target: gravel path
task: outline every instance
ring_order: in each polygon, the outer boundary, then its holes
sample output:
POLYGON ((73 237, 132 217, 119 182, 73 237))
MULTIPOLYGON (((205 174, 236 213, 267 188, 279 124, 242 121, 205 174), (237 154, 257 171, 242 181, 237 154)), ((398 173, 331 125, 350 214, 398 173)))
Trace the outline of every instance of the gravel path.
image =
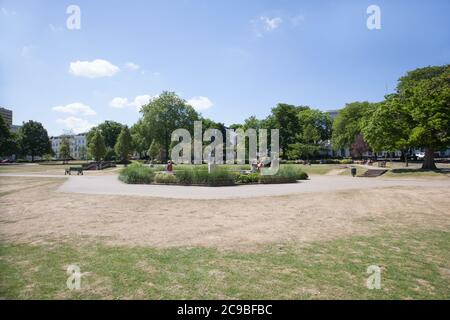
POLYGON ((450 188, 450 180, 421 180, 403 179, 399 180, 378 178, 355 178, 343 176, 312 176, 310 180, 304 181, 294 184, 264 185, 249 185, 226 187, 175 186, 163 185, 130 185, 120 182, 115 174, 106 176, 70 176, 66 182, 59 187, 58 191, 68 193, 96 194, 111 195, 139 196, 180 199, 213 199, 246 198, 266 196, 277 196, 301 193, 334 191, 401 186, 418 186, 429 187, 450 188))

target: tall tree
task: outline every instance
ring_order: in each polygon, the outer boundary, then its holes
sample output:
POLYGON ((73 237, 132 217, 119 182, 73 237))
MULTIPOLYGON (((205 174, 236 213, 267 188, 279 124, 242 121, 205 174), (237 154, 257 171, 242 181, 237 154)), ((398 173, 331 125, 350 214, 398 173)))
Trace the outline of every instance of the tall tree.
POLYGON ((60 158, 62 158, 64 164, 71 156, 70 151, 70 139, 67 137, 63 137, 61 141, 59 154, 60 152, 60 158))
POLYGON ((305 108, 300 109, 297 115, 298 126, 299 130, 295 137, 295 143, 289 145, 290 149, 287 156, 291 159, 297 159, 302 158, 309 159, 310 157, 318 155, 321 149, 321 143, 329 139, 331 134, 331 118, 328 113, 304 107, 305 108))
POLYGON ((147 139, 150 139, 150 137, 146 137, 144 133, 144 130, 143 123, 142 119, 139 119, 130 129, 133 145, 135 149, 135 150, 139 155, 142 159, 143 154, 148 150, 149 146, 147 139))
POLYGON ((411 130, 409 136, 409 143, 417 147, 421 147, 425 149, 425 156, 422 169, 436 169, 434 158, 434 152, 446 148, 450 145, 450 65, 421 68, 408 72, 404 77, 400 78, 397 88, 398 102, 411 117, 411 130))
POLYGON ((406 166, 408 165, 408 160, 407 151, 411 146, 409 137, 412 129, 412 118, 411 116, 400 102, 397 95, 391 95, 386 97, 385 101, 376 105, 372 113, 368 114, 363 121, 362 131, 364 138, 374 151, 378 152, 382 151, 393 152, 400 149, 403 153, 405 158, 406 166))
POLYGON ((93 128, 88 132, 87 137, 87 143, 89 144, 96 130, 100 130, 101 133, 104 139, 106 148, 114 149, 118 138, 124 126, 120 123, 113 121, 107 120, 93 128))
POLYGON ((333 123, 332 130, 332 144, 334 149, 336 150, 344 148, 349 148, 356 138, 362 131, 362 123, 363 119, 368 115, 373 108, 373 105, 368 102, 354 102, 346 105, 343 109, 339 111, 338 115, 333 123))
POLYGON ((17 152, 18 151, 17 138, 10 130, 8 126, 5 122, 2 116, 0 116, 0 156, 10 156, 17 152))
POLYGON ((158 144, 153 140, 149 148, 147 153, 150 158, 151 162, 153 163, 153 162, 157 157, 159 155, 160 151, 158 144))
POLYGON ((177 96, 174 92, 169 92, 165 91, 157 98, 151 100, 149 104, 145 105, 140 109, 143 114, 143 130, 145 136, 154 139, 162 148, 164 152, 164 159, 168 160, 171 141, 171 135, 174 130, 181 128, 189 130, 192 134, 194 123, 194 121, 199 120, 199 114, 195 111, 193 107, 187 104, 186 101, 177 96))
POLYGON ((300 110, 305 108, 303 107, 297 107, 293 105, 283 104, 281 103, 271 110, 271 119, 267 120, 275 127, 272 128, 280 130, 280 146, 282 153, 282 158, 286 159, 289 151, 289 145, 295 143, 296 137, 300 129, 298 120, 297 115, 300 110))
POLYGON ((106 154, 106 148, 104 139, 102 134, 100 130, 96 130, 93 134, 88 146, 89 152, 94 158, 97 162, 102 160, 102 159, 106 154))
POLYGON ((118 137, 117 142, 115 146, 115 151, 121 160, 123 162, 126 164, 128 160, 128 157, 133 150, 133 146, 132 139, 130 132, 127 126, 124 126, 121 132, 118 137))
POLYGON ((29 121, 25 123, 24 122, 19 131, 20 146, 22 151, 25 155, 30 155, 33 163, 36 156, 41 156, 44 154, 51 152, 51 143, 47 131, 41 123, 33 121, 29 121))

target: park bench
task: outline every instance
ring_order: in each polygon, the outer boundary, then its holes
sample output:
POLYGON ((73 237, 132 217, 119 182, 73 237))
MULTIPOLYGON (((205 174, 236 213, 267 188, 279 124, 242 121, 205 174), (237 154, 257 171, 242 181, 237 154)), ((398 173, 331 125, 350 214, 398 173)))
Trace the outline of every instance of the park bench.
POLYGON ((71 175, 71 172, 77 172, 77 175, 83 175, 83 168, 81 167, 70 167, 65 169, 65 175, 71 175))

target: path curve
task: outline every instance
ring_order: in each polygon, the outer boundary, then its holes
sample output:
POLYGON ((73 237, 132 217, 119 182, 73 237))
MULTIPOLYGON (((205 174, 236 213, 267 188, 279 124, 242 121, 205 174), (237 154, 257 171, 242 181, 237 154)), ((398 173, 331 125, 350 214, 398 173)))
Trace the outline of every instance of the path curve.
POLYGON ((118 180, 117 175, 109 175, 105 176, 70 176, 67 181, 58 188, 59 192, 89 194, 136 196, 182 199, 216 199, 247 198, 267 196, 277 196, 301 193, 334 191, 345 190, 402 186, 433 187, 450 188, 450 180, 408 180, 404 179, 400 180, 373 178, 357 178, 342 176, 312 176, 310 180, 306 180, 295 184, 259 185, 260 184, 224 187, 179 186, 173 185, 134 185, 126 184, 118 180))

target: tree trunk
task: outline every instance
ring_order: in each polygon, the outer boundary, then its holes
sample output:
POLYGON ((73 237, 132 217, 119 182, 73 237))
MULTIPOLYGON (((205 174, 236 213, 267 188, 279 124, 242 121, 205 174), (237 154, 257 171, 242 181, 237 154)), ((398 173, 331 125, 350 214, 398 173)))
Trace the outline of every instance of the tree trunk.
POLYGON ((434 151, 430 148, 425 148, 425 154, 424 161, 422 167, 422 169, 432 170, 436 170, 437 168, 434 161, 434 151))
POLYGON ((408 167, 409 166, 408 159, 408 150, 404 151, 402 151, 402 153, 403 159, 405 163, 405 167, 408 167))

